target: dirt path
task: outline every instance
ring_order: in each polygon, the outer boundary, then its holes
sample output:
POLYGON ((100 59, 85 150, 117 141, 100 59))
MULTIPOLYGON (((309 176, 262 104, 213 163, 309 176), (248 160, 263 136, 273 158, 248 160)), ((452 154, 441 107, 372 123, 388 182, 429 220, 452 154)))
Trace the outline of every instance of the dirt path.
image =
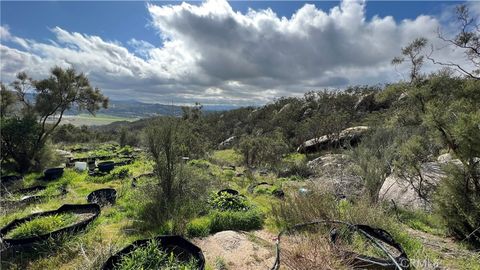
MULTIPOLYGON (((437 254, 439 259, 443 262, 453 262, 457 261, 462 258, 473 257, 475 256, 475 252, 466 250, 460 246, 457 242, 452 239, 447 237, 443 237, 408 228, 406 228, 409 235, 421 241, 425 248, 426 249, 437 254)), ((463 268, 453 263, 447 265, 442 264, 438 261, 434 262, 430 261, 416 261, 412 260, 411 263, 418 269, 434 270, 441 269, 461 269, 463 268)))
POLYGON ((264 230, 246 233, 246 232, 225 231, 214 234, 205 238, 197 238, 192 241, 203 250, 207 263, 211 265, 216 269, 222 269, 221 265, 226 265, 223 269, 234 270, 263 270, 270 269, 274 261, 274 235, 264 230))

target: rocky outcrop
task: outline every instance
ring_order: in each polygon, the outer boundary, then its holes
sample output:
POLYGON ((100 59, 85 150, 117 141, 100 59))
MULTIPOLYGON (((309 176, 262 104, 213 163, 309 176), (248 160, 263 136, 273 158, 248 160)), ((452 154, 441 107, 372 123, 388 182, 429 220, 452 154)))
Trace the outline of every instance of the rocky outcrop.
POLYGON ((223 141, 219 144, 218 149, 221 150, 229 148, 232 146, 236 138, 235 136, 232 136, 227 139, 223 141))
POLYGON ((388 108, 389 106, 388 102, 380 102, 375 99, 375 93, 371 93, 360 97, 358 101, 356 103, 354 107, 355 111, 361 111, 370 112, 377 111, 388 108))
POLYGON ((361 138, 369 129, 367 126, 357 126, 348 128, 342 131, 338 134, 331 134, 322 136, 318 138, 314 138, 304 142, 304 143, 297 148, 298 153, 309 153, 327 149, 357 145, 360 142, 361 138))
POLYGON ((334 194, 339 195, 343 195, 348 198, 355 197, 361 194, 362 190, 362 182, 360 177, 355 175, 350 169, 351 163, 352 162, 347 155, 339 154, 326 154, 307 163, 307 164, 314 173, 314 177, 309 178, 314 184, 322 189, 328 190, 334 194))
POLYGON ((442 167, 447 163, 452 163, 461 166, 461 164, 458 160, 452 159, 449 154, 438 156, 438 161, 425 163, 421 167, 421 174, 424 181, 421 185, 426 188, 425 190, 425 198, 422 198, 412 186, 419 187, 419 177, 407 178, 396 173, 393 174, 386 178, 379 193, 379 199, 388 202, 393 202, 397 205, 405 208, 414 209, 431 210, 431 198, 436 188, 440 182, 446 175, 442 167))

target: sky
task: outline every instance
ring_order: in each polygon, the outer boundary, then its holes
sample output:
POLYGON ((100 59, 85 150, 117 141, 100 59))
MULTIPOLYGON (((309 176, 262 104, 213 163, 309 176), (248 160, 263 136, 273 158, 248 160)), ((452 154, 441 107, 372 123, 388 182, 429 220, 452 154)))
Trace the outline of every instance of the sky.
MULTIPOLYGON (((434 56, 443 61, 464 61, 462 52, 446 46, 437 37, 438 29, 449 35, 455 28, 453 12, 455 6, 463 2, 449 1, 366 1, 354 0, 332 1, 242 1, 209 0, 191 2, 167 1, 86 1, 82 2, 66 1, 0 1, 0 81, 9 84, 18 72, 25 71, 35 79, 46 78, 52 66, 72 67, 88 76, 92 85, 101 88, 106 95, 115 100, 134 100, 153 103, 191 104, 197 102, 205 104, 260 105, 282 96, 299 96, 311 90, 342 89, 350 85, 378 85, 402 80, 408 76, 408 65, 395 67, 390 64, 392 58, 400 54, 401 48, 417 37, 427 37, 434 51, 434 56)), ((480 2, 466 2, 474 14, 480 14, 480 2)), ((439 67, 426 63, 425 71, 434 71, 439 67)))

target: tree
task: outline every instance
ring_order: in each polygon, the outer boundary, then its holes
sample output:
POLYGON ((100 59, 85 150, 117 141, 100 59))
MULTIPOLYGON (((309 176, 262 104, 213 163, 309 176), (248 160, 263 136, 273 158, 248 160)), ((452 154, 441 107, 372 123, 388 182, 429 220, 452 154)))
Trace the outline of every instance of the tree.
POLYGON ((260 166, 275 167, 281 160, 284 154, 286 154, 288 147, 284 140, 283 135, 278 131, 270 135, 266 135, 258 136, 248 135, 241 138, 238 146, 239 150, 244 157, 244 161, 247 166, 260 166))
POLYGON ((6 86, 2 83, 0 83, 0 102, 1 100, 0 109, 0 117, 3 118, 10 112, 11 108, 11 106, 16 102, 14 93, 8 90, 6 86))
MULTIPOLYGON (((151 123, 145 130, 145 143, 150 154, 154 162, 154 170, 157 180, 152 186, 148 188, 147 197, 147 207, 145 212, 143 218, 153 222, 156 227, 163 225, 168 220, 178 221, 179 217, 183 218, 188 215, 192 215, 192 209, 201 205, 197 202, 203 196, 207 194, 204 191, 208 185, 207 181, 198 182, 195 175, 189 173, 188 166, 183 164, 182 157, 191 155, 196 148, 195 144, 199 142, 189 124, 181 119, 170 117, 163 117, 151 123)), ((176 227, 177 222, 173 222, 176 227)))
POLYGON ((426 38, 421 37, 414 40, 408 45, 402 49, 402 56, 395 57, 392 61, 392 65, 397 65, 401 64, 406 61, 409 61, 410 67, 410 73, 409 75, 411 83, 418 81, 422 77, 420 71, 424 63, 424 55, 421 54, 428 42, 426 38))
MULTIPOLYGON (((102 94, 98 88, 93 88, 90 84, 88 79, 83 73, 77 74, 73 68, 63 69, 59 67, 54 67, 49 78, 41 80, 33 80, 24 72, 17 74, 17 78, 12 85, 16 92, 18 99, 22 106, 20 119, 16 119, 21 122, 30 121, 30 117, 34 117, 39 125, 38 129, 35 128, 35 134, 28 134, 34 137, 26 136, 32 140, 32 146, 26 157, 9 156, 17 163, 19 171, 23 173, 30 170, 37 155, 42 149, 50 136, 60 123, 65 112, 69 109, 76 105, 79 110, 85 110, 94 115, 96 111, 102 107, 106 108, 108 105, 108 99, 102 94), (29 98, 29 93, 34 93, 33 98, 29 98), (48 119, 54 122, 48 124, 48 119)), ((13 139, 12 134, 5 133, 14 130, 9 129, 4 132, 2 128, 2 146, 8 147, 14 144, 9 140, 13 139)), ((13 153, 16 149, 7 149, 7 152, 13 153)))
POLYGON ((456 7, 457 23, 458 31, 453 38, 449 38, 439 31, 438 32, 438 37, 449 45, 456 49, 459 49, 463 51, 467 59, 473 66, 473 70, 454 62, 440 62, 431 57, 433 53, 433 49, 428 57, 433 63, 454 68, 468 77, 475 79, 480 80, 480 25, 477 21, 477 18, 472 16, 469 9, 464 3, 456 7))

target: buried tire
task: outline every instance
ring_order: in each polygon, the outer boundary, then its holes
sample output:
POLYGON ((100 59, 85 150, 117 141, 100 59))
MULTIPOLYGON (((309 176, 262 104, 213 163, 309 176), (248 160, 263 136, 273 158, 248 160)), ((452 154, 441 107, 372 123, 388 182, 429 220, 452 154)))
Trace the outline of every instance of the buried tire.
MULTIPOLYGON (((159 249, 163 250, 170 253, 171 252, 176 255, 179 260, 186 262, 193 258, 196 262, 196 269, 201 270, 205 270, 205 259, 201 249, 184 238, 180 236, 157 236, 152 239, 148 239, 138 240, 134 242, 130 245, 124 248, 108 259, 105 263, 102 268, 104 270, 113 270, 117 269, 117 265, 121 262, 122 257, 132 252, 137 248, 146 246, 151 240, 155 240, 158 244, 159 249)), ((161 269, 159 265, 159 269, 161 269)))
POLYGON ((85 229, 91 222, 97 218, 101 211, 100 206, 96 204, 66 204, 55 210, 37 213, 28 216, 20 219, 15 219, 4 227, 0 229, 0 237, 3 245, 2 249, 6 249, 16 247, 26 247, 36 243, 42 242, 50 238, 56 239, 61 235, 67 233, 74 233, 85 229), (75 223, 72 225, 47 233, 41 235, 15 239, 16 238, 5 238, 5 236, 16 228, 23 224, 38 218, 60 214, 73 213, 80 214, 92 214, 88 218, 75 223))

